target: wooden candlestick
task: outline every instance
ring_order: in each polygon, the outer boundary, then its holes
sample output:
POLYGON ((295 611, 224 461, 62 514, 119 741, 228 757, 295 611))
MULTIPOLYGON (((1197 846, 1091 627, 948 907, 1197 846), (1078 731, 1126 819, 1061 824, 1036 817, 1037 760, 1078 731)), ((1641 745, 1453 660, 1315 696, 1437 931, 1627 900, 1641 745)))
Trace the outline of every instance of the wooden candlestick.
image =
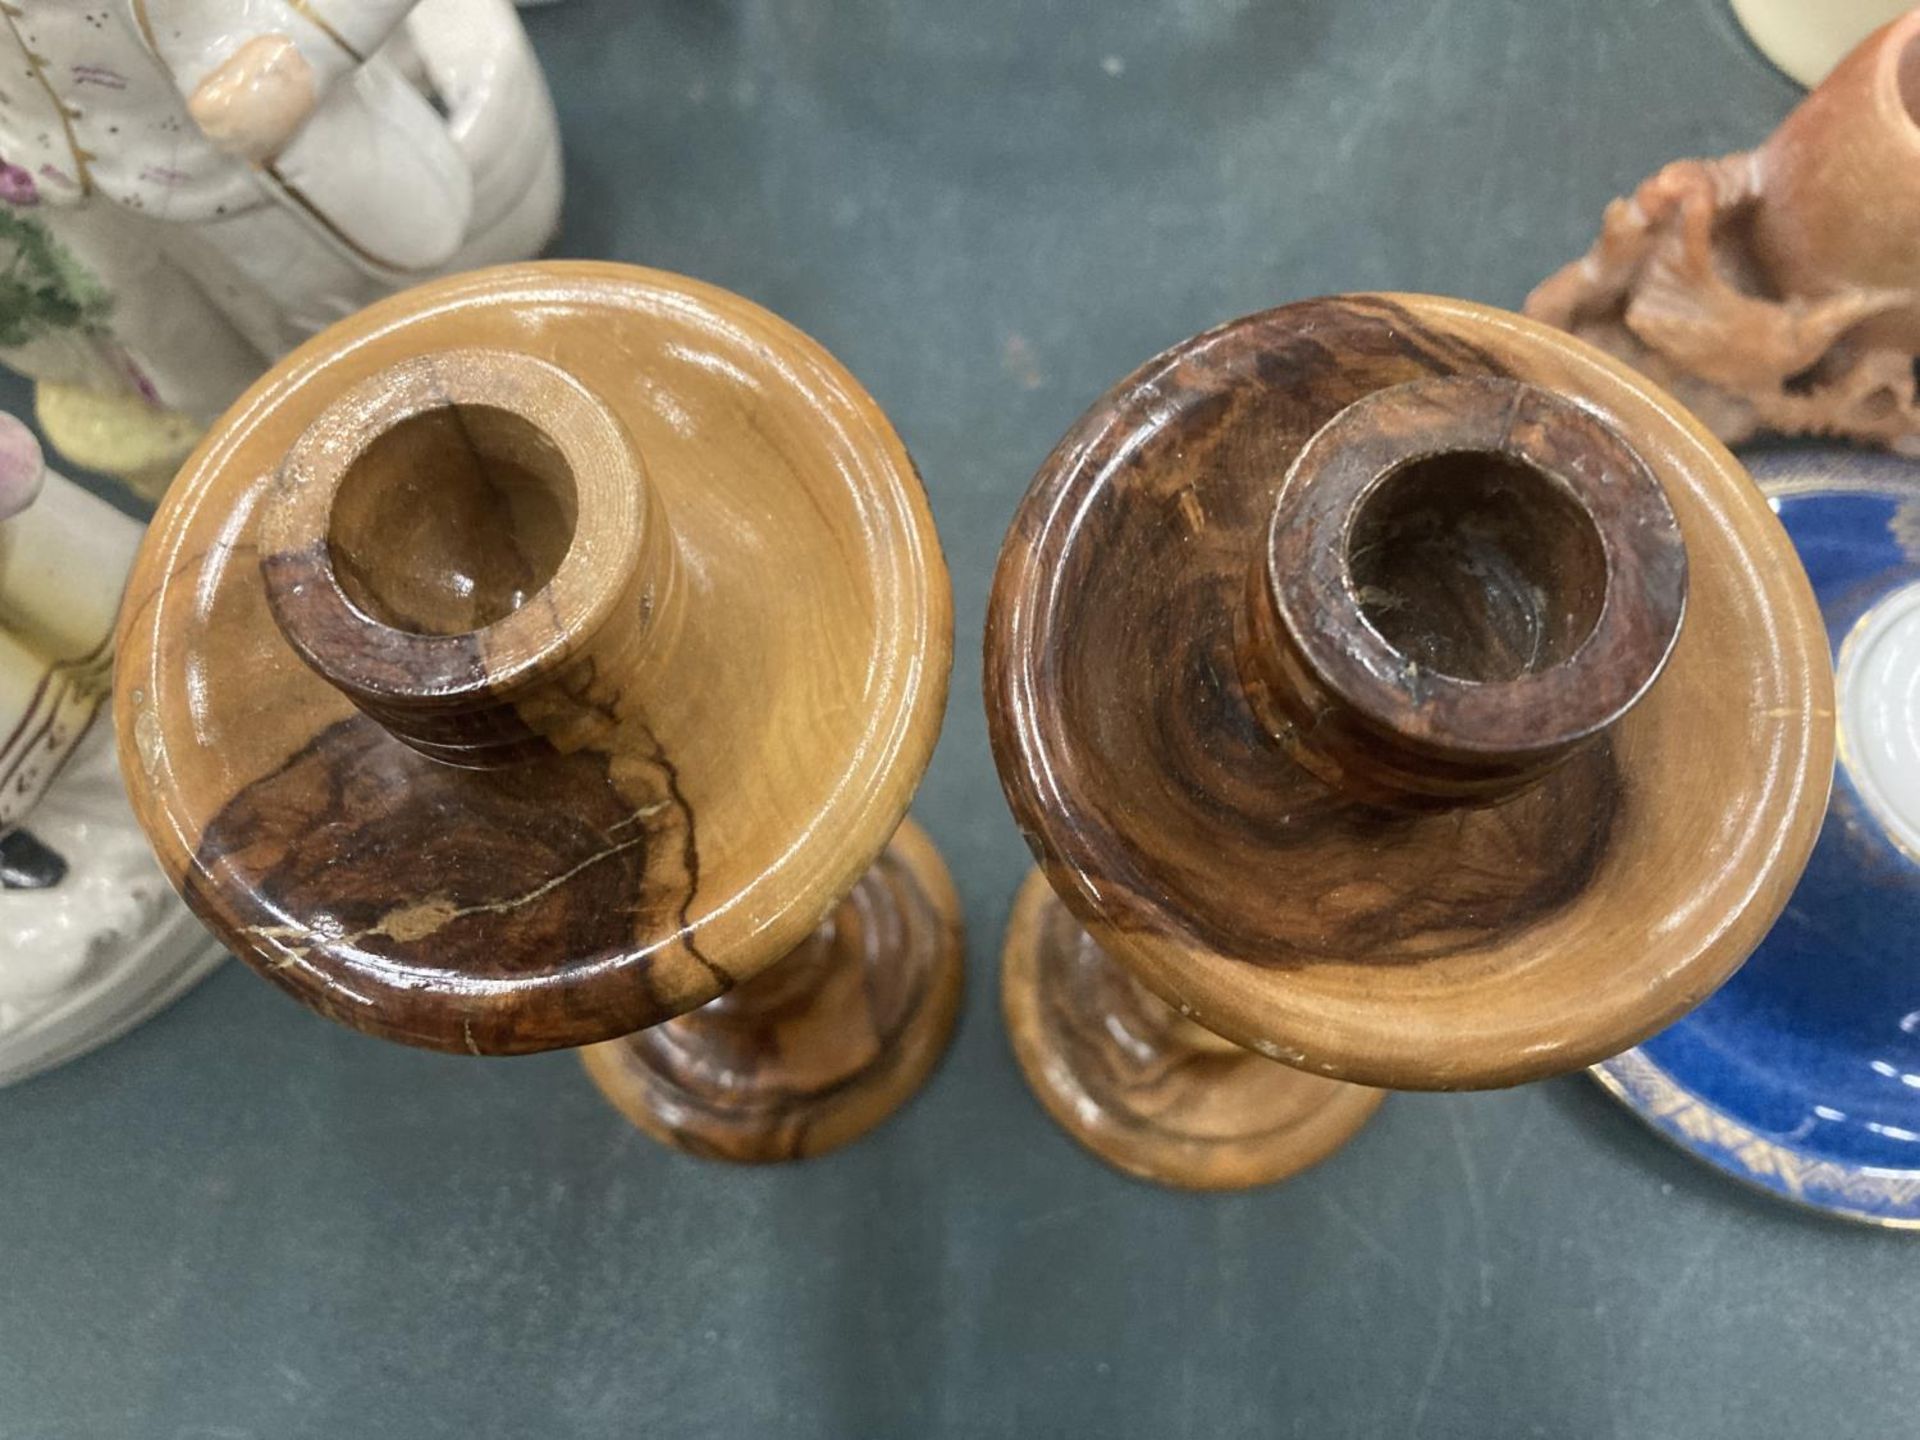
POLYGON ((986 700, 1003 786, 1044 872, 1021 893, 1004 952, 1004 1002, 1018 1057, 1042 1102, 1079 1139, 1124 1169, 1179 1185, 1236 1186, 1278 1178, 1322 1158, 1366 1121, 1383 1087, 1449 1089, 1509 1084, 1570 1070, 1627 1047, 1703 999, 1770 926, 1811 849, 1832 768, 1831 686, 1817 610, 1784 535, 1737 464, 1678 407, 1593 350, 1520 318, 1458 302, 1416 297, 1353 297, 1295 305, 1232 323, 1173 348, 1102 398, 1043 466, 1013 522, 997 571, 987 627, 986 700))
POLYGON ((936 537, 912 464, 872 399, 818 346, 745 300, 691 281, 617 265, 547 264, 476 273, 409 292, 334 327, 275 369, 211 435, 168 494, 128 586, 115 705, 135 806, 170 876, 214 932, 263 974, 333 1020, 398 1041, 483 1055, 600 1044, 589 1068, 636 1121, 686 1148, 742 1159, 781 1159, 849 1140, 911 1094, 944 1046, 958 1002, 958 907, 935 850, 901 819, 936 738, 950 661, 950 598, 936 537), (792 953, 788 976, 761 974, 792 953))

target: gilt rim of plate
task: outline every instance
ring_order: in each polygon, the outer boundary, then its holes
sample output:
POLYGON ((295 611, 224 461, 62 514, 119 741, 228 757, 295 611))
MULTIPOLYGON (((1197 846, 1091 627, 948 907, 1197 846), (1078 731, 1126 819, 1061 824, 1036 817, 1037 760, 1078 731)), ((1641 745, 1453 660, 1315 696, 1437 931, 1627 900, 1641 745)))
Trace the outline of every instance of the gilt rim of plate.
MULTIPOLYGON (((1681 1040, 1708 1028, 1716 1002, 1725 1005, 1760 972, 1743 970, 1699 1009, 1643 1045, 1589 1068, 1598 1084, 1660 1136, 1724 1175, 1778 1198, 1847 1221, 1889 1229, 1920 1230, 1920 1077, 1874 1066, 1876 1073, 1903 1081, 1914 1091, 1912 1126, 1899 1136, 1915 1143, 1910 1165, 1876 1165, 1808 1145, 1805 1126, 1774 1130, 1712 1093, 1711 1075, 1697 1075, 1661 1052, 1681 1040)), ((1837 666, 1844 666, 1849 639, 1866 630, 1864 620, 1897 607, 1913 611, 1920 596, 1920 462, 1887 455, 1803 443, 1747 457, 1751 471, 1799 546, 1807 537, 1795 532, 1794 500, 1859 498, 1891 503, 1886 538, 1901 569, 1883 570, 1849 589, 1817 584, 1837 666)), ((1847 726, 1837 719, 1842 733, 1828 823, 1832 828, 1837 812, 1871 843, 1907 867, 1900 883, 1920 898, 1920 859, 1881 810, 1871 777, 1864 785, 1847 741, 1847 726)), ((1821 1100, 1816 1080, 1805 1076, 1810 1116, 1850 1118, 1821 1100)), ((1914 1009, 1902 1019, 1920 1016, 1920 967, 1916 967, 1914 1009)), ((1788 908, 1817 884, 1811 874, 1788 908)), ((1761 960, 1776 937, 1771 935, 1754 956, 1761 960)), ((1897 940, 1898 923, 1887 926, 1887 939, 1897 940)), ((1830 841, 1825 827, 1815 855, 1830 841)), ((1695 1058, 1715 1052, 1696 1046, 1695 1058)))

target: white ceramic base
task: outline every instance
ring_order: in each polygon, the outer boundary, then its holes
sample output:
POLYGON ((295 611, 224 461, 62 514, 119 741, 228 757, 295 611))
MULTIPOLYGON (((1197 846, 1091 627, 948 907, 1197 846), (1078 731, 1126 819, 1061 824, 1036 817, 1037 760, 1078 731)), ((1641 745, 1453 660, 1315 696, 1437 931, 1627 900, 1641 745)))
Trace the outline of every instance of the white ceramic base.
POLYGON ((1887 595, 1861 618, 1842 645, 1837 670, 1841 759, 1862 799, 1887 828, 1890 838, 1910 855, 1920 857, 1920 583, 1887 595))
POLYGON ((30 819, 31 832, 67 860, 69 871, 59 884, 44 890, 0 890, 0 1086, 74 1058, 122 1033, 175 999, 225 957, 224 953, 172 893, 129 810, 117 771, 109 730, 103 723, 88 737, 30 819))

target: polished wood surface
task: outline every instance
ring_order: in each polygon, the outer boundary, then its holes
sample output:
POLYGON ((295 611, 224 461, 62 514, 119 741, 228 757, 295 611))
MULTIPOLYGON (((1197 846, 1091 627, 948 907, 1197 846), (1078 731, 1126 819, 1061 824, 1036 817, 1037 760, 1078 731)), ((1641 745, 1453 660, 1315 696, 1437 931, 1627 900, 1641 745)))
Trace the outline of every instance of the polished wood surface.
POLYGON ((1428 796, 1445 803, 1513 794, 1593 742, 1640 698, 1666 663, 1679 632, 1687 585, 1685 549, 1667 499, 1647 468, 1613 430, 1569 400, 1508 378, 1448 376, 1407 381, 1366 393, 1318 429, 1293 462, 1252 572, 1246 623, 1236 653, 1237 671, 1255 712, 1301 765, 1345 794, 1405 805, 1428 796))
POLYGON ((1061 902, 1040 870, 1034 870, 1017 895, 1005 938, 1002 975, 1003 1012, 1014 1052, 1029 1085, 1058 1124, 1103 1159, 1141 1178, 1193 1189, 1227 1189, 1278 1181, 1319 1162, 1359 1131, 1385 1098, 1385 1092, 1318 1077, 1241 1048, 1194 1023, 1144 987, 1101 950, 1061 902))
POLYGON ((595 1083, 635 1124, 657 1138, 701 1156, 747 1162, 781 1161, 820 1154, 863 1135, 917 1090, 945 1049, 962 998, 963 944, 959 902, 944 865, 926 834, 910 819, 830 917, 789 958, 697 1011, 623 1039, 586 1047, 580 1055, 595 1083))
POLYGON ((399 1041, 471 1053, 515 1053, 608 1040, 696 1009, 790 953, 840 904, 897 829, 938 732, 950 662, 950 591, 926 502, 906 451, 870 397, 822 348, 752 303, 698 282, 626 266, 560 262, 480 272, 421 288, 368 309, 306 344, 252 390, 191 458, 153 522, 122 611, 115 716, 134 804, 170 876, 220 938, 269 979, 334 1020, 399 1041))
POLYGON ((1302 303, 1230 323, 1172 348, 1099 400, 1043 466, 1011 525, 995 580, 985 643, 990 735, 1010 802, 1054 889, 1100 947, 1147 987, 1212 1031, 1295 1067, 1376 1087, 1466 1089, 1558 1074, 1623 1049, 1692 1007, 1739 965, 1782 907, 1816 835, 1833 762, 1831 674, 1811 591, 1767 505, 1731 457, 1674 404, 1602 354, 1515 315, 1428 297, 1362 296, 1302 303), (1391 388, 1450 379, 1492 383, 1515 419, 1498 436, 1433 445, 1397 422, 1370 433, 1400 433, 1312 552, 1293 550, 1285 522, 1324 425, 1391 388), (1461 497, 1394 496, 1392 478, 1442 451, 1476 457, 1427 477, 1461 497), (1476 754, 1499 762, 1462 791, 1445 766, 1476 754), (1355 553, 1354 537, 1399 548, 1399 557, 1355 553), (1474 574, 1473 587, 1435 575, 1441 560, 1474 574), (1309 703, 1281 694, 1290 676, 1303 677, 1309 703), (1260 637, 1278 613, 1291 641, 1260 637))

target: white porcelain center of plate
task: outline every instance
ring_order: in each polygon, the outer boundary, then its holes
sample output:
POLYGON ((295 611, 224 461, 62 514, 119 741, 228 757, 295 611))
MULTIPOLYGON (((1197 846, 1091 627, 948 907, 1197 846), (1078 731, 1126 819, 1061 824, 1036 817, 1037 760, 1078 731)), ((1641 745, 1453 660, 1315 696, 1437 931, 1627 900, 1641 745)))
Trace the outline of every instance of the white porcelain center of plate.
POLYGON ((1841 760, 1860 796, 1906 853, 1920 857, 1920 583, 1887 595, 1859 620, 1841 647, 1837 677, 1841 760))

